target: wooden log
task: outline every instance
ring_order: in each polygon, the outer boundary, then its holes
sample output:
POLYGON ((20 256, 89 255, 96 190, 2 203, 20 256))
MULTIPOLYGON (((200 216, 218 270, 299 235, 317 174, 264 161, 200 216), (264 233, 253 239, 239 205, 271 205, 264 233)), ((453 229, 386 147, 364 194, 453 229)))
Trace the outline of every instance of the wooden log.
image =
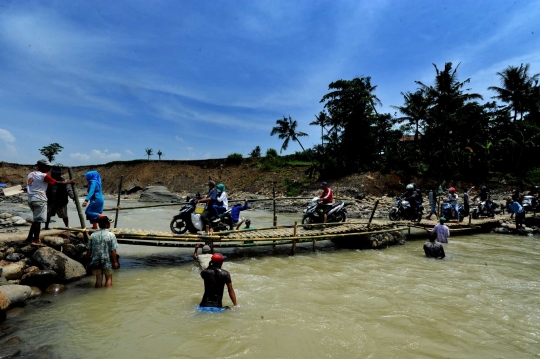
POLYGON ((117 228, 118 222, 119 211, 121 199, 121 195, 123 180, 123 176, 121 176, 120 179, 119 183, 118 194, 116 210, 115 217, 114 228, 117 228))
POLYGON ((370 218, 368 222, 368 228, 370 227, 374 214, 379 203, 379 200, 376 200, 374 207, 371 214, 370 218))
MULTIPOLYGON (((75 199, 74 200, 77 210, 82 230, 83 229, 87 228, 86 227, 85 221, 81 205, 79 201, 78 192, 76 187, 75 184, 71 184, 72 188, 75 199)), ((70 179, 74 179, 72 168, 68 166, 68 172, 70 179)), ((89 239, 88 233, 85 232, 84 235, 85 240, 88 241, 89 239)))
POLYGON ((275 182, 273 182, 273 188, 272 186, 273 192, 273 198, 272 196, 273 202, 273 225, 274 227, 277 226, 276 206, 276 199, 275 186, 275 182))

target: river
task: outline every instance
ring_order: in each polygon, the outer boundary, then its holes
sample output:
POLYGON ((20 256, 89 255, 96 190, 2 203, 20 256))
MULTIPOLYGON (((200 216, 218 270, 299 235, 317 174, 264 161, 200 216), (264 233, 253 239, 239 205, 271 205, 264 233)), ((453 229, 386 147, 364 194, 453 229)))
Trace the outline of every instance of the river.
MULTIPOLYGON (((289 257, 284 249, 273 254, 270 249, 228 251, 230 257, 223 267, 230 272, 240 308, 222 313, 200 313, 195 309, 203 294, 203 283, 191 258, 192 250, 120 245, 122 269, 115 271, 113 288, 94 290, 91 276, 72 284, 68 290, 54 298, 44 296, 39 299, 52 299, 52 303, 35 310, 30 309, 8 321, 21 328, 16 334, 32 346, 48 343, 56 358, 269 358, 536 358, 540 352, 540 267, 538 263, 540 244, 537 238, 488 234, 453 238, 445 248, 447 258, 443 260, 426 259, 423 254, 421 240, 382 250, 347 250, 334 248, 329 242, 321 242, 316 252, 311 252, 311 245, 301 246, 295 257, 289 257)), ((121 212, 119 224, 126 227, 164 230, 177 208, 165 207, 121 212)), ((270 213, 249 211, 242 213, 253 219, 255 226, 264 227, 272 221, 270 213)), ((279 215, 280 224, 289 224, 299 215, 279 215)), ((224 305, 232 305, 225 291, 224 305)))

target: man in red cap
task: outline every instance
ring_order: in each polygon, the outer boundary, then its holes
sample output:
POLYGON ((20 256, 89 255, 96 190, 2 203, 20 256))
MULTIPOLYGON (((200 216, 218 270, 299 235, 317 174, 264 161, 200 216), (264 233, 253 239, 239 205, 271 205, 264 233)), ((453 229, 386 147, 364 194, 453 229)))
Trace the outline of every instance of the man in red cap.
POLYGON ((225 285, 227 285, 229 296, 235 307, 237 306, 236 296, 232 284, 231 278, 229 272, 221 268, 224 260, 227 258, 218 252, 212 255, 209 266, 200 273, 204 281, 205 291, 201 302, 199 305, 199 309, 205 311, 220 311, 225 309, 229 309, 229 307, 223 307, 222 303, 222 299, 225 285))

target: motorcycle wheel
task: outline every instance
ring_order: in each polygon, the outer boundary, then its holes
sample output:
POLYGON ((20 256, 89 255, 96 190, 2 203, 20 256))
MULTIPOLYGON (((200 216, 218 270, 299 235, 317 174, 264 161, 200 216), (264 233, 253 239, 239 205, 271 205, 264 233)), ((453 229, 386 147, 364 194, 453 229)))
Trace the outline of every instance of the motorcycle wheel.
POLYGON ((313 229, 313 226, 308 224, 314 223, 313 220, 313 218, 309 216, 305 217, 303 217, 302 222, 303 227, 305 230, 309 230, 313 229))
POLYGON ((479 212, 477 211, 473 211, 471 215, 473 220, 474 218, 475 220, 479 218, 479 212))
POLYGON ((389 213, 389 219, 392 221, 398 221, 400 218, 399 214, 397 209, 393 208, 395 209, 391 209, 389 213))
POLYGON ((170 227, 171 231, 175 234, 182 234, 186 232, 188 228, 186 223, 183 219, 177 218, 178 219, 173 219, 170 223, 170 227))
POLYGON ((339 212, 341 213, 336 214, 335 218, 335 222, 345 222, 346 220, 346 214, 343 212, 339 212))

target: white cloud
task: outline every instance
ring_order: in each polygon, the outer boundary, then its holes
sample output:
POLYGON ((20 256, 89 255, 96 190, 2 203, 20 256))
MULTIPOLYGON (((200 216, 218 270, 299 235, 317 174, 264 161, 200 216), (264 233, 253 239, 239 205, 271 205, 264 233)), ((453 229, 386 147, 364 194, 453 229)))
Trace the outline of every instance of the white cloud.
POLYGON ((124 153, 131 156, 133 155, 133 152, 130 150, 125 150, 124 153))
POLYGON ((110 153, 106 150, 102 151, 93 149, 90 153, 81 153, 79 152, 70 154, 70 158, 82 162, 90 162, 95 163, 99 162, 108 161, 118 160, 122 157, 120 153, 110 153))
POLYGON ((11 143, 15 142, 15 138, 9 131, 0 128, 0 140, 7 143, 11 143))
POLYGON ((12 144, 15 142, 15 137, 8 131, 4 129, 0 129, 0 140, 2 143, 3 141, 5 146, 5 150, 4 155, 6 155, 11 158, 12 158, 18 155, 16 147, 12 144))
POLYGON ((176 140, 182 143, 184 142, 184 140, 178 136, 175 136, 176 140))

